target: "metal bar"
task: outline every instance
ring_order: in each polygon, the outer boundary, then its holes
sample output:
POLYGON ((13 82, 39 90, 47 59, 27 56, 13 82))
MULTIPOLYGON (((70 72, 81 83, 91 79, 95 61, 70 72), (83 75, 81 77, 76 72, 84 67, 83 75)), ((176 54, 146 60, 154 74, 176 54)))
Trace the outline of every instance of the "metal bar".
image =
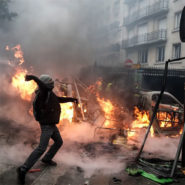
MULTIPOLYGON (((177 164, 180 154, 182 147, 183 142, 184 140, 185 130, 185 126, 184 126, 183 130, 179 143, 176 154, 175 158, 171 172, 170 177, 173 177, 177 166, 177 164)), ((185 123, 183 124, 185 125, 185 123)))
POLYGON ((85 118, 82 105, 81 99, 78 89, 77 85, 75 80, 74 79, 74 83, 77 95, 80 106, 82 116, 83 122, 85 119, 85 118))
MULTIPOLYGON (((185 137, 184 137, 182 145, 182 165, 181 163, 182 167, 185 167, 185 137)), ((184 84, 184 123, 185 121, 185 82, 184 84)))
POLYGON ((169 63, 177 61, 184 60, 185 58, 185 57, 181 57, 181 58, 174 59, 166 61, 169 63))
POLYGON ((144 148, 144 146, 148 137, 148 136, 150 132, 150 128, 151 130, 152 125, 157 113, 160 102, 165 89, 167 77, 168 69, 168 63, 171 61, 169 60, 165 63, 165 67, 164 74, 163 82, 160 94, 156 103, 154 109, 151 120, 144 138, 142 145, 138 154, 136 158, 136 162, 138 160, 144 148))
POLYGON ((185 57, 183 57, 181 58, 174 59, 170 60, 169 58, 169 60, 165 62, 165 67, 163 79, 163 82, 160 94, 157 101, 155 106, 154 109, 152 117, 146 133, 142 144, 137 156, 136 155, 136 160, 137 162, 144 148, 144 146, 148 137, 148 136, 150 132, 150 128, 151 130, 152 125, 157 113, 161 99, 165 89, 166 85, 168 70, 168 64, 172 62, 183 60, 185 59, 185 57))

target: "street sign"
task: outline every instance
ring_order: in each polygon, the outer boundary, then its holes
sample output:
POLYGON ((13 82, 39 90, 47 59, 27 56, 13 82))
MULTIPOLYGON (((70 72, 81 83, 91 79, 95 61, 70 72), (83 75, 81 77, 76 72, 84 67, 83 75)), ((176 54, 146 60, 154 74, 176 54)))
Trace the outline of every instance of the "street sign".
POLYGON ((124 63, 124 66, 127 67, 132 67, 133 63, 134 62, 130 59, 126 59, 124 63))

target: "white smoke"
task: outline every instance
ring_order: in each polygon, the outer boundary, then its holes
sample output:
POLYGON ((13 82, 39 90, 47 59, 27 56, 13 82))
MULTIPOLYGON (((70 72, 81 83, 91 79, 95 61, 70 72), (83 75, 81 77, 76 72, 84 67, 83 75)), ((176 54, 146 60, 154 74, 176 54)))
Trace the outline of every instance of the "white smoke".
POLYGON ((23 49, 28 66, 33 66, 35 70, 41 73, 50 73, 52 76, 57 73, 57 76, 69 74, 73 74, 85 65, 93 64, 95 59, 96 51, 98 47, 103 41, 102 39, 96 39, 98 31, 103 25, 102 23, 104 19, 103 10, 103 6, 99 6, 103 0, 97 0, 93 1, 89 0, 38 0, 40 1, 32 0, 17 0, 10 3, 12 11, 17 12, 18 16, 10 23, 9 30, 5 33, 2 34, 5 41, 7 38, 7 43, 15 45, 20 43, 23 49))

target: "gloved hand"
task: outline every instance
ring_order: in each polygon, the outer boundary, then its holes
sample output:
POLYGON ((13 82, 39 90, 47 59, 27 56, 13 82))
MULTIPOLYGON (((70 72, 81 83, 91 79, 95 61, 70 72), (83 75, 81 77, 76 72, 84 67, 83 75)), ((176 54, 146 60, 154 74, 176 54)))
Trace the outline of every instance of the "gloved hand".
POLYGON ((34 76, 30 75, 26 75, 25 77, 25 81, 29 81, 33 79, 32 77, 34 76))
POLYGON ((77 104, 79 103, 78 100, 79 99, 74 98, 74 101, 73 102, 77 104))

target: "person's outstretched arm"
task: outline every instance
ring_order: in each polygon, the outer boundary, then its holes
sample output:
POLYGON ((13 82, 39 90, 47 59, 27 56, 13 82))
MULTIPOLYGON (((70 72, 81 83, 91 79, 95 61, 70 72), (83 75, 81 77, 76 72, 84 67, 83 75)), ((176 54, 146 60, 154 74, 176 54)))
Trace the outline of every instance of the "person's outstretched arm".
POLYGON ((46 84, 42 82, 39 78, 33 75, 26 75, 25 77, 25 81, 35 80, 34 81, 36 82, 40 89, 47 90, 48 90, 48 88, 46 84))
POLYGON ((59 102, 62 103, 73 102, 77 104, 78 104, 78 99, 69 97, 58 97, 59 102))

